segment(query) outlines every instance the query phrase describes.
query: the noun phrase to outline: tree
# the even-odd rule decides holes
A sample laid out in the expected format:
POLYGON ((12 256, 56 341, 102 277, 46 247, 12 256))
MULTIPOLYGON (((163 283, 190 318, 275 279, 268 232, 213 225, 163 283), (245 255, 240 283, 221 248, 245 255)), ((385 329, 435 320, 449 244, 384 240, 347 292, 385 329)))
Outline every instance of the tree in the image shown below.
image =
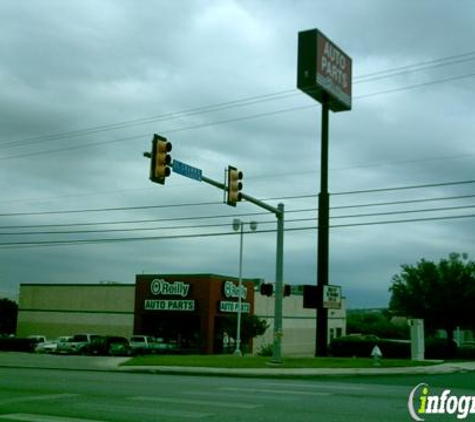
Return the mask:
POLYGON ((18 305, 14 302, 8 299, 4 298, 0 300, 0 334, 14 334, 16 331, 17 319, 18 309, 18 305))
POLYGON ((448 341, 452 343, 454 330, 459 326, 463 328, 474 328, 473 309, 475 302, 475 262, 469 260, 466 254, 451 253, 448 259, 442 259, 437 263, 423 259, 415 265, 402 265, 402 272, 394 276, 392 280, 392 285, 389 290, 392 294, 390 301, 390 309, 398 314, 414 318, 423 318, 428 330, 445 329, 447 333, 448 341))
MULTIPOLYGON (((268 327, 269 327, 266 321, 261 319, 256 316, 243 313, 241 316, 241 341, 243 345, 249 344, 253 338, 264 334, 268 327)), ((228 316, 223 319, 222 326, 223 330, 227 332, 227 334, 233 338, 236 338, 237 324, 237 315, 232 314, 228 316)))
POLYGON ((379 310, 349 310, 347 313, 347 334, 353 334, 374 335, 381 338, 392 339, 405 339, 409 337, 409 327, 407 323, 403 325, 392 322, 392 314, 386 310, 381 309, 379 310))

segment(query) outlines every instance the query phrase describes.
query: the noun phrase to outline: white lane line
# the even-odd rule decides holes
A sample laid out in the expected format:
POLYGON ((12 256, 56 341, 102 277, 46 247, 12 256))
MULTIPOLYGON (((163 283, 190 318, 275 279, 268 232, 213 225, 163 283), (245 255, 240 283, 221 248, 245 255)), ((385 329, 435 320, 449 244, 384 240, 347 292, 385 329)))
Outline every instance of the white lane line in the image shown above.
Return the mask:
POLYGON ((275 383, 269 382, 267 383, 262 383, 261 385, 272 387, 285 387, 300 388, 304 388, 316 390, 320 389, 324 390, 325 389, 350 390, 364 390, 368 388, 357 386, 352 386, 325 384, 306 384, 300 383, 302 384, 286 383, 275 383))
POLYGON ((136 400, 154 402, 174 404, 185 404, 202 406, 206 406, 226 408, 231 408, 244 410, 255 409, 263 406, 259 404, 252 404, 233 402, 226 402, 203 400, 193 400, 178 398, 161 397, 143 396, 139 396, 137 397, 131 397, 130 400, 136 400))
POLYGON ((333 395, 333 393, 325 392, 301 391, 276 389, 252 388, 243 388, 227 387, 223 387, 219 390, 228 391, 254 393, 267 393, 285 395, 295 395, 318 396, 328 396, 333 395))
MULTIPOLYGON (((110 405, 103 403, 82 403, 70 408, 71 412, 76 408, 84 411, 88 411, 92 412, 97 409, 99 411, 112 415, 120 414, 124 418, 133 421, 141 420, 140 416, 146 417, 150 416, 155 420, 162 420, 156 418, 171 417, 181 419, 197 419, 208 418, 215 415, 211 413, 197 412, 179 409, 181 410, 167 409, 161 406, 156 402, 143 402, 138 406, 139 403, 124 402, 125 399, 119 404, 110 405)), ((130 397, 125 398, 129 400, 133 398, 130 397)), ((175 409, 178 407, 174 406, 175 409)))
MULTIPOLYGON (((202 392, 198 391, 181 391, 180 394, 198 396, 223 397, 233 400, 234 399, 233 392, 221 392, 211 391, 207 392, 203 391, 202 392)), ((294 399, 288 397, 284 397, 272 395, 266 395, 260 394, 258 397, 254 394, 248 393, 250 394, 242 394, 238 394, 240 399, 252 399, 267 400, 290 401, 294 399)))
POLYGON ((0 415, 0 419, 4 419, 16 421, 27 422, 107 422, 103 420, 99 420, 72 418, 61 416, 42 415, 32 414, 17 413, 13 414, 8 414, 0 415))
POLYGON ((30 396, 23 397, 17 398, 13 398, 0 400, 0 405, 6 405, 10 404, 27 402, 32 401, 45 401, 69 398, 79 396, 79 394, 69 394, 63 393, 65 394, 52 394, 48 395, 30 396))

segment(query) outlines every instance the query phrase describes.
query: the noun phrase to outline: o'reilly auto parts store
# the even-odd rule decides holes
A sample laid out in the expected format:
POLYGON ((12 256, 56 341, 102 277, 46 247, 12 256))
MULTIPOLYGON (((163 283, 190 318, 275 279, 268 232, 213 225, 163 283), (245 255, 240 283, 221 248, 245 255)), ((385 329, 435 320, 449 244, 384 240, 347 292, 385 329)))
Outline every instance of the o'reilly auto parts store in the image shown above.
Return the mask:
MULTIPOLYGON (((211 274, 163 274, 141 274, 136 276, 135 284, 20 284, 18 325, 17 336, 41 334, 51 338, 79 333, 90 333, 106 335, 119 335, 129 338, 134 334, 152 335, 176 344, 182 349, 208 354, 222 351, 223 320, 226 316, 237 313, 241 294, 241 313, 254 314, 267 320, 270 326, 265 335, 254 341, 254 351, 273 342, 273 312, 274 298, 263 296, 257 291, 262 280, 244 279, 240 290, 237 278, 211 274)), ((303 309, 302 296, 292 295, 284 299, 284 310, 282 347, 284 353, 313 354, 315 342, 315 310, 303 309)), ((329 311, 329 338, 346 334, 346 313, 343 305, 342 309, 329 311)))

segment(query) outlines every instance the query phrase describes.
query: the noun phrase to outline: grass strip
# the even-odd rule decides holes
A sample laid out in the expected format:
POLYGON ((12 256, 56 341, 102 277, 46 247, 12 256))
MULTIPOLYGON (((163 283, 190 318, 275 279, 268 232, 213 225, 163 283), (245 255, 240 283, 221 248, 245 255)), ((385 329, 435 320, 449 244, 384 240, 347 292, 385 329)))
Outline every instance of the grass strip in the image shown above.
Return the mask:
MULTIPOLYGON (((188 367, 229 368, 267 368, 272 367, 270 357, 254 356, 245 356, 241 357, 232 355, 147 355, 133 358, 122 364, 125 366, 165 366, 188 367)), ((285 357, 282 364, 277 365, 280 368, 369 368, 374 366, 374 361, 370 358, 334 358, 330 357, 326 358, 316 357, 285 357)), ((441 362, 417 361, 394 359, 381 359, 379 368, 426 366, 433 365, 441 362)))

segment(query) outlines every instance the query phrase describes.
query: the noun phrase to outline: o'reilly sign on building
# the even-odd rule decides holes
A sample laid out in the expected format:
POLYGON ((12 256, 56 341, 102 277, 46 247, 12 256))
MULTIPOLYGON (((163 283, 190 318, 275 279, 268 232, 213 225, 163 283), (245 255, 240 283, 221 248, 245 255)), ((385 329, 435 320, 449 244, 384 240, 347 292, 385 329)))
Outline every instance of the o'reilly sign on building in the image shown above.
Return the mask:
MULTIPOLYGON (((195 311, 195 301, 191 299, 173 299, 146 299, 144 302, 144 309, 150 311, 195 311)), ((162 279, 153 279, 150 285, 150 290, 153 296, 177 296, 185 298, 189 295, 190 289, 190 284, 180 281, 169 282, 162 279)))

